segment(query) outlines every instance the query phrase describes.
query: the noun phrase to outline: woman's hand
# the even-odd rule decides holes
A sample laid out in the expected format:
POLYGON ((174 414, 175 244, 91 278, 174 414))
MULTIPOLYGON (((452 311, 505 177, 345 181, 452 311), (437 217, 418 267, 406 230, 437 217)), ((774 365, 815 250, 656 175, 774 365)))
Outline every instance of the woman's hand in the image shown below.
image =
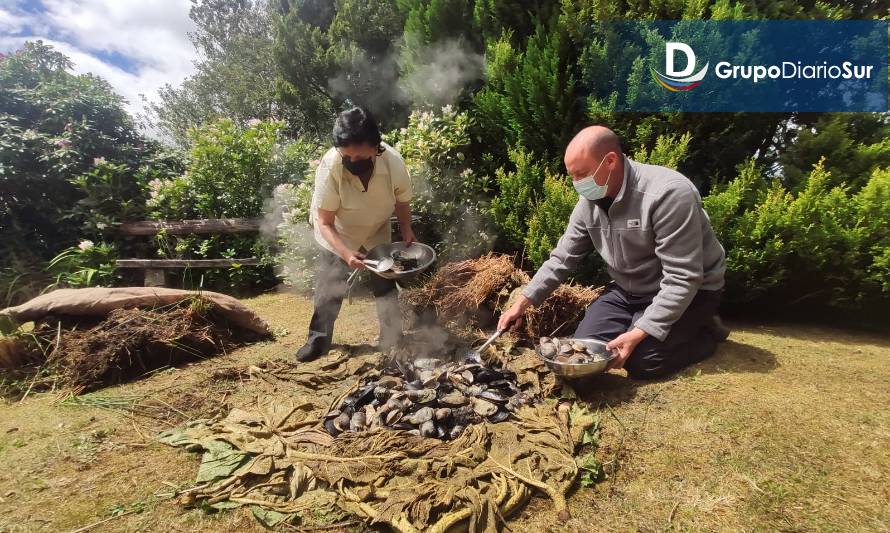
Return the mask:
POLYGON ((343 258, 349 267, 356 269, 367 269, 367 266, 361 261, 365 259, 365 255, 357 251, 348 251, 343 258))
POLYGON ((407 247, 409 247, 417 240, 412 228, 408 227, 409 228, 404 228, 401 232, 402 239, 407 247))

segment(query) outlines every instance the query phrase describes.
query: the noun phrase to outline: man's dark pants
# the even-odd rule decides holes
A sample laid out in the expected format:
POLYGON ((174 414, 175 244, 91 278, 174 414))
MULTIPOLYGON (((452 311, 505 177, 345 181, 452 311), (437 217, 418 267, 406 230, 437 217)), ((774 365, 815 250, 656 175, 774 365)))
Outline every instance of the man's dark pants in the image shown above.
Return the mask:
MULTIPOLYGON (((314 293, 314 308, 309 328, 307 346, 311 346, 316 354, 325 354, 331 347, 334 325, 340 311, 343 299, 346 294, 347 286, 346 281, 352 270, 341 258, 322 248, 319 254, 314 293)), ((380 333, 379 344, 383 347, 392 347, 402 336, 402 322, 395 282, 376 275, 370 275, 368 285, 376 300, 378 317, 380 321, 380 333)))
MULTIPOLYGON (((719 308, 722 291, 709 291, 699 290, 681 318, 673 324, 668 335, 663 342, 649 335, 638 344, 624 365, 632 379, 652 379, 666 375, 707 358, 715 352, 718 341, 709 324, 719 308)), ((631 329, 652 301, 654 295, 634 295, 611 283, 604 294, 589 306, 575 333, 575 338, 594 338, 605 341, 609 341, 631 329)))

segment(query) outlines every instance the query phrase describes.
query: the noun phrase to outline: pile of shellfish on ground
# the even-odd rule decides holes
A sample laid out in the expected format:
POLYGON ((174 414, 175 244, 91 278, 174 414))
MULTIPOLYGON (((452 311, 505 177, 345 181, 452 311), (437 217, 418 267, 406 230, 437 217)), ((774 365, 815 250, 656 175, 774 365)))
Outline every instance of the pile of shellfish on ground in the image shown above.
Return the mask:
POLYGON ((506 421, 520 407, 531 403, 532 399, 518 389, 515 373, 472 362, 446 362, 432 358, 422 358, 406 362, 396 362, 382 371, 380 375, 367 378, 326 415, 324 425, 327 431, 334 436, 347 431, 359 432, 381 427, 405 431, 418 436, 451 440, 457 438, 467 426, 485 421, 494 423, 506 421))
POLYGON ((573 339, 564 339, 545 337, 541 337, 539 341, 539 352, 541 356, 552 361, 563 364, 587 364, 607 360, 608 356, 595 352, 586 345, 573 339))

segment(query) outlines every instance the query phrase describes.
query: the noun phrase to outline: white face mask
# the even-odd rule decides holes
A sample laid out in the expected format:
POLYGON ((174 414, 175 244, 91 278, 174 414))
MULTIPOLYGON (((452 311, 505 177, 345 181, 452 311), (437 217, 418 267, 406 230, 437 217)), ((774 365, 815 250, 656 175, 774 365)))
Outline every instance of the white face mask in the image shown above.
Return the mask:
POLYGON ((612 170, 610 169, 607 179, 604 185, 597 184, 594 177, 596 173, 605 161, 606 155, 592 174, 579 180, 573 181, 573 185, 579 195, 589 200, 594 201, 601 199, 606 196, 608 190, 608 186, 612 170))

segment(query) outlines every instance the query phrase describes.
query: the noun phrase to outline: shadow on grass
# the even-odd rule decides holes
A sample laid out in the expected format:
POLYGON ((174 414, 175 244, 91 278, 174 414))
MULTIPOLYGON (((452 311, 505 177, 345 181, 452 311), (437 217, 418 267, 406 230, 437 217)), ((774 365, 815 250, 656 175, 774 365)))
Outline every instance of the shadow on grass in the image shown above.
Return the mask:
POLYGON ((754 346, 729 339, 719 345, 715 354, 704 361, 681 371, 683 374, 700 370, 702 374, 725 373, 765 373, 770 372, 777 368, 779 364, 774 353, 759 347, 754 346))
POLYGON ((633 380, 622 374, 611 372, 597 375, 572 384, 581 399, 595 407, 600 407, 606 404, 613 407, 622 403, 632 401, 637 395, 639 388, 649 384, 670 382, 683 377, 698 373, 705 374, 736 373, 766 373, 775 370, 779 365, 774 353, 755 346, 728 339, 719 345, 714 355, 702 362, 683 369, 676 373, 659 379, 642 381, 633 380))
POLYGON ((782 339, 788 339, 818 344, 823 343, 833 343, 860 348, 869 346, 880 349, 890 349, 890 331, 875 331, 848 329, 836 326, 829 326, 789 322, 778 322, 765 324, 741 324, 742 329, 746 331, 772 335, 782 339))

